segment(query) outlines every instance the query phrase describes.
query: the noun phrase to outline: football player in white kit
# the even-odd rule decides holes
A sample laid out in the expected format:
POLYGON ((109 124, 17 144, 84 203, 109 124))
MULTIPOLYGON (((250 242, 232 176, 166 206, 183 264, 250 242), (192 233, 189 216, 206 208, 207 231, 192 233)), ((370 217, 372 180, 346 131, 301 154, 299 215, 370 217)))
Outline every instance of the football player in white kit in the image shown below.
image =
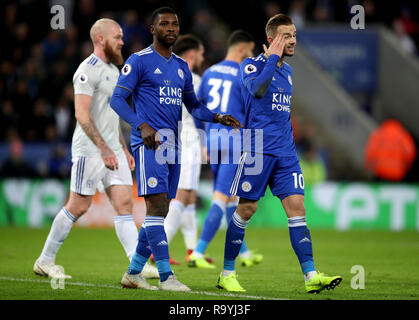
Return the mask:
MULTIPOLYGON (((109 105, 109 101, 119 76, 117 65, 123 64, 121 49, 123 45, 123 33, 118 23, 110 19, 100 19, 94 23, 90 31, 94 52, 81 63, 74 75, 73 80, 75 100, 75 115, 77 122, 72 141, 72 156, 71 183, 69 200, 56 216, 40 256, 35 263, 33 269, 36 275, 58 278, 72 278, 65 274, 62 267, 55 265, 55 257, 60 247, 75 223, 88 209, 97 190, 103 187, 116 213, 114 220, 116 233, 129 259, 134 253, 137 245, 138 233, 133 214, 132 187, 132 180, 131 171, 135 169, 135 162, 126 145, 121 131, 119 117, 109 105)), ((147 278, 159 278, 156 268, 147 263, 141 274, 147 278)))
MULTIPOLYGON (((170 242, 176 234, 179 228, 182 231, 187 252, 186 261, 196 245, 197 241, 196 202, 198 185, 201 168, 201 143, 200 136, 193 117, 183 105, 182 113, 181 136, 181 170, 176 198, 172 200, 169 207, 169 211, 165 219, 164 225, 168 241, 170 242)), ((190 34, 180 35, 175 43, 173 49, 174 53, 184 59, 187 63, 192 74, 192 79, 195 92, 197 92, 201 81, 200 76, 192 71, 201 66, 204 60, 204 47, 201 41, 196 37, 190 34)), ((170 259, 171 264, 179 264, 175 261, 170 259)))

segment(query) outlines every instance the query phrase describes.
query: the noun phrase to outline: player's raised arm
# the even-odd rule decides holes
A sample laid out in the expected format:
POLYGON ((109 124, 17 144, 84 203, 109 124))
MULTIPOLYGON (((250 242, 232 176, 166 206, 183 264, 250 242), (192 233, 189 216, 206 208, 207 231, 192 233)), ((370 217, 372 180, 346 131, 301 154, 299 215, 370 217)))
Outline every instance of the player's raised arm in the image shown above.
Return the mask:
POLYGON ((283 53, 285 43, 285 39, 284 35, 278 33, 271 43, 268 50, 265 44, 263 46, 265 54, 268 58, 266 63, 262 71, 257 75, 257 67, 253 64, 248 62, 248 59, 241 67, 241 73, 243 82, 251 94, 257 98, 263 98, 267 91, 269 87, 278 62, 280 59, 283 53))

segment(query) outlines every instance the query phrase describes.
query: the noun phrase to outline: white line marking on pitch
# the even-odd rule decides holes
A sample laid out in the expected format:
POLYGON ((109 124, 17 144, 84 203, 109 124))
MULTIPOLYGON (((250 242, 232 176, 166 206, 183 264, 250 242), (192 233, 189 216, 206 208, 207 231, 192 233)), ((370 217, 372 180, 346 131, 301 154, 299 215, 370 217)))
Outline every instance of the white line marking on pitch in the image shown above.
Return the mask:
MULTIPOLYGON (((237 294, 219 293, 199 291, 187 292, 190 294, 198 294, 212 296, 221 296, 237 298, 243 298, 263 300, 287 300, 289 299, 274 298, 272 297, 256 296, 237 294)), ((78 282, 70 282, 66 280, 64 285, 69 285, 85 287, 95 287, 115 289, 122 289, 120 286, 101 284, 84 283, 78 282)), ((32 279, 21 279, 17 278, 0 276, 0 280, 9 281, 21 282, 44 283, 50 283, 50 280, 32 279)))

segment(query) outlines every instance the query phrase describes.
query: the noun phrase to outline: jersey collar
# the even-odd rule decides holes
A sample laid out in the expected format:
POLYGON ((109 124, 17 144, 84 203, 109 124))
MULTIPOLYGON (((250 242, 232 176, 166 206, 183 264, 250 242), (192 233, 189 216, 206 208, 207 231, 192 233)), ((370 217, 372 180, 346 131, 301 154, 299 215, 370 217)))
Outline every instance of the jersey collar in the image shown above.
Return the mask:
POLYGON ((173 56, 173 51, 170 57, 168 58, 165 57, 160 54, 154 49, 153 45, 150 45, 150 46, 153 51, 154 52, 162 58, 167 62, 171 61, 171 60, 173 56))

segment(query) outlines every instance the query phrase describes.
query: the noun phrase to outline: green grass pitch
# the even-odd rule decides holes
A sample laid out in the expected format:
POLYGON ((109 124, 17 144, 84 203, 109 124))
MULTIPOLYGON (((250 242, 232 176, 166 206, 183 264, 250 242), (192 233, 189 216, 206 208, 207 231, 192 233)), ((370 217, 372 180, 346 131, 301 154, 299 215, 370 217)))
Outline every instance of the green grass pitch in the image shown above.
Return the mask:
MULTIPOLYGON (((155 300, 205 300, 288 299, 306 300, 310 299, 365 300, 401 299, 406 300, 419 300, 419 232, 356 231, 344 232, 315 229, 310 230, 313 241, 314 259, 317 269, 330 275, 341 275, 343 280, 340 286, 333 291, 324 291, 317 295, 305 294, 304 283, 297 259, 291 247, 287 229, 247 228, 246 239, 250 248, 264 254, 264 262, 251 268, 236 267, 240 282, 247 292, 240 294, 229 294, 216 288, 217 278, 222 267, 224 248, 225 230, 220 230, 207 250, 209 256, 213 257, 217 268, 213 270, 193 269, 188 267, 184 261, 185 251, 182 235, 178 233, 170 246, 171 256, 176 260, 184 262, 179 266, 172 266, 177 278, 192 289, 193 293, 171 293, 159 291, 154 292, 120 288, 119 282, 128 265, 128 261, 113 229, 94 229, 74 228, 58 253, 56 263, 64 266, 66 272, 74 277, 70 280, 66 280, 64 289, 52 289, 49 279, 34 276, 32 269, 34 261, 40 254, 49 229, 40 229, 1 227, 0 232, 0 299, 37 299, 116 300, 120 299, 155 300), (351 287, 351 279, 359 274, 351 273, 351 268, 356 265, 363 266, 365 273, 365 288, 356 290, 351 287)), ((157 286, 158 280, 152 279, 151 283, 157 286)))

